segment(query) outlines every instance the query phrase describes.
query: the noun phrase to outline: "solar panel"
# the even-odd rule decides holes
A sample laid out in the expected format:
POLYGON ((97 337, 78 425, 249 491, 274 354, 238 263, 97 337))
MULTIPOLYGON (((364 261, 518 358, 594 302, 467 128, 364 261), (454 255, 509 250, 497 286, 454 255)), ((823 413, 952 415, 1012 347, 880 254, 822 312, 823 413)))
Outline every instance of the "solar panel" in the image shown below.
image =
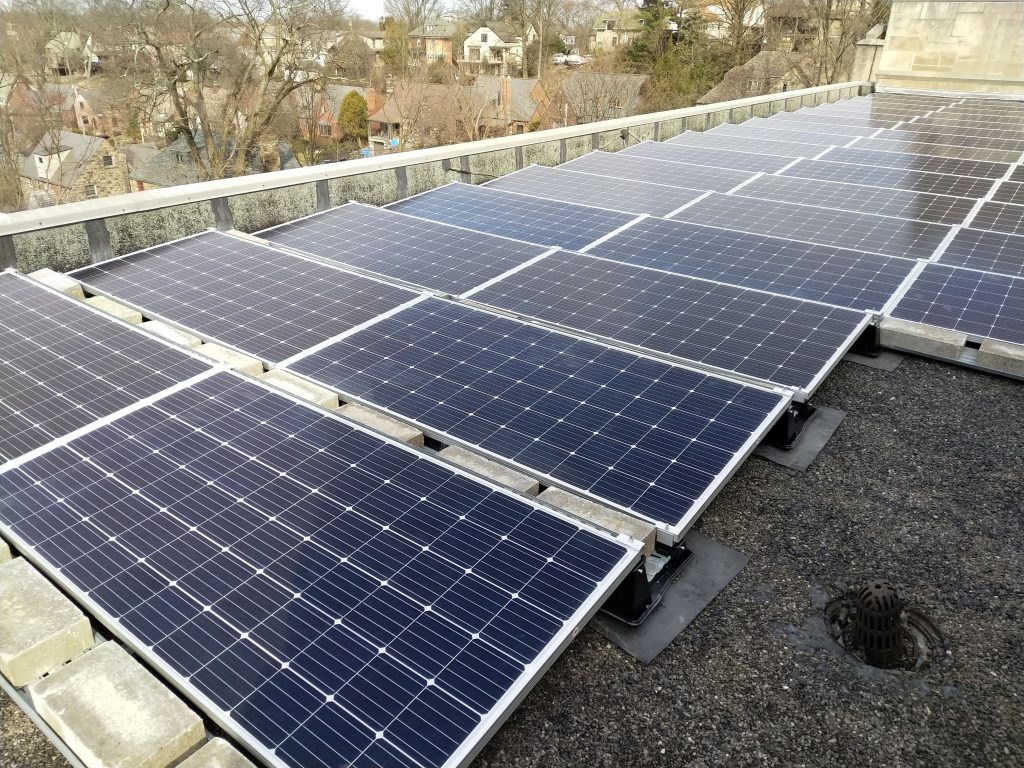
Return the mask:
POLYGON ((645 267, 650 267, 690 276, 863 310, 882 308, 914 268, 913 261, 766 236, 659 219, 647 218, 588 250, 588 254, 645 267))
POLYGON ((618 154, 628 156, 641 156, 666 161, 688 163, 753 172, 775 172, 792 161, 788 158, 782 158, 745 152, 704 148, 697 145, 676 145, 660 142, 645 141, 622 150, 618 154))
POLYGON ((1024 206, 1009 203, 993 202, 985 202, 975 216, 970 225, 975 228, 1002 232, 1010 234, 1024 234, 1024 206))
POLYGON ((1008 166, 1004 164, 940 157, 931 157, 894 152, 859 150, 855 146, 848 148, 838 148, 831 150, 820 159, 827 161, 851 163, 888 168, 896 168, 944 174, 992 179, 999 179, 1006 173, 1008 166))
POLYGON ((432 289, 452 293, 462 293, 544 252, 543 247, 437 223, 371 206, 352 203, 259 232, 257 236, 268 240, 275 245, 289 247, 318 257, 432 289))
POLYGON ((427 219, 539 244, 577 249, 631 221, 634 215, 564 202, 560 203, 462 183, 454 183, 393 204, 388 208, 427 219))
POLYGON ((863 131, 848 128, 842 124, 807 125, 793 121, 774 121, 770 119, 757 119, 738 124, 726 124, 722 126, 729 135, 747 135, 782 141, 801 142, 819 145, 843 145, 856 138, 863 136, 863 131))
POLYGON ((846 163, 812 160, 801 160, 780 173, 781 176, 792 176, 830 181, 848 182, 865 185, 970 198, 983 198, 992 187, 993 180, 957 176, 896 168, 882 168, 846 163))
POLYGON ((214 720, 249 746, 270 766, 311 768, 464 765, 638 558, 638 551, 314 408, 297 404, 236 375, 222 373, 144 407, 0 476, 0 525, 140 655, 179 684, 214 720))
MULTIPOLYGON (((978 129, 965 129, 961 131, 949 130, 936 126, 917 125, 914 131, 893 131, 895 135, 911 138, 915 138, 922 143, 954 143, 969 147, 1012 152, 1019 156, 1024 149, 1024 142, 1017 138, 1004 138, 985 136, 974 132, 978 129)), ((888 133, 882 135, 888 137, 888 133)))
POLYGON ((996 190, 992 198, 994 201, 1002 203, 1011 203, 1020 205, 1024 205, 1024 183, 1004 181, 996 190))
POLYGON ((888 133, 883 137, 863 139, 853 146, 865 150, 889 151, 915 154, 978 160, 1000 163, 1011 163, 1016 161, 1020 153, 958 145, 954 140, 944 143, 923 143, 904 139, 890 138, 888 133))
POLYGON ((1024 280, 1006 275, 976 271, 933 263, 926 265, 891 312, 892 317, 958 331, 974 337, 985 337, 1012 343, 1024 344, 1024 280))
POLYGON ((893 131, 906 135, 916 135, 936 137, 953 137, 976 142, 976 146, 999 149, 1010 149, 1021 144, 1024 131, 1017 128, 1006 130, 983 121, 933 120, 928 119, 901 126, 893 131))
POLYGON ((794 239, 898 257, 929 258, 951 230, 946 225, 882 216, 730 195, 711 194, 672 217, 677 220, 758 234, 794 239))
POLYGON ((939 260, 945 264, 1024 277, 1024 237, 1001 233, 968 228, 964 228, 957 233, 944 250, 939 260))
POLYGON ((826 208, 886 215, 945 224, 961 224, 973 208, 976 202, 971 199, 898 190, 854 184, 767 175, 757 178, 732 194, 783 202, 800 203, 826 208))
POLYGON ((720 134, 687 132, 668 140, 666 143, 672 145, 696 145, 727 150, 757 152, 762 154, 793 158, 800 157, 812 157, 827 149, 834 143, 825 141, 820 144, 799 143, 753 137, 728 133, 720 134))
POLYGON ((814 111, 801 111, 799 112, 781 112, 774 115, 769 119, 780 122, 804 124, 810 126, 818 125, 827 126, 831 124, 841 124, 852 128, 856 128, 866 134, 870 134, 879 129, 891 129, 901 122, 899 120, 879 119, 869 115, 858 116, 854 115, 832 116, 827 113, 818 113, 814 111))
POLYGON ((429 299, 289 364, 292 370, 417 424, 449 441, 459 441, 660 524, 660 528, 678 538, 775 420, 789 399, 776 392, 752 387, 439 299, 429 299))
POLYGON ((510 192, 516 192, 552 200, 563 201, 621 211, 659 215, 668 214, 703 194, 703 191, 651 183, 621 180, 611 177, 598 177, 592 174, 577 172, 564 168, 555 169, 539 166, 532 166, 489 182, 484 186, 510 192))
POLYGON ((1014 182, 1020 182, 1024 183, 1024 165, 1019 165, 1014 168, 1012 172, 1008 178, 1009 181, 1014 182))
POLYGON ((12 273, 0 273, 0 464, 23 455, 132 404, 211 369, 209 365, 134 328, 88 307, 84 304, 12 273))
POLYGON ((477 301, 574 330, 797 389, 811 393, 861 331, 868 316, 859 312, 561 251, 495 283, 474 296, 477 301))
POLYGON ((716 168, 702 165, 677 163, 667 164, 662 161, 634 156, 625 156, 620 153, 592 152, 562 165, 560 168, 583 172, 694 189, 726 191, 752 177, 750 172, 716 168))
POLYGON ((93 291, 110 294, 132 305, 145 308, 147 314, 170 321, 266 360, 279 361, 417 297, 416 293, 269 248, 249 240, 211 231, 77 270, 70 273, 93 291))

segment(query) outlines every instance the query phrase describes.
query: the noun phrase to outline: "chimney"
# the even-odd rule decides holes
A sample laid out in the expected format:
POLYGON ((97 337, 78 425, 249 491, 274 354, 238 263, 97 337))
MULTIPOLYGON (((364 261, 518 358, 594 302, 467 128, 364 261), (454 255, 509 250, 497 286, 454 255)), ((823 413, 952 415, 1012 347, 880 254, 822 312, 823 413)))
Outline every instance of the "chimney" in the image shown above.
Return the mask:
POLYGON ((512 98, 511 95, 511 77, 506 74, 500 79, 500 104, 506 113, 510 111, 512 98))

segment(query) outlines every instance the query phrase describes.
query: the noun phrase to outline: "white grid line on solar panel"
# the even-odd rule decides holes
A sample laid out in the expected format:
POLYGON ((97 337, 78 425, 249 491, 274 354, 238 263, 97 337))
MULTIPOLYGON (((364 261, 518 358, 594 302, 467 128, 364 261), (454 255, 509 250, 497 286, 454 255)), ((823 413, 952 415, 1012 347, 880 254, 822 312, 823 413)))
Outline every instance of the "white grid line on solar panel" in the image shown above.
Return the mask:
POLYGON ((345 205, 298 219, 257 232, 255 236, 265 239, 274 245, 283 245, 333 263, 339 263, 382 276, 445 292, 460 293, 541 253, 544 249, 536 245, 437 223, 431 223, 393 211, 356 203, 345 205))
POLYGON ((415 425, 447 442, 465 445, 537 476, 652 522, 675 541, 682 535, 778 416, 789 398, 703 372, 500 315, 491 310, 432 299, 290 367, 294 372, 415 425))
POLYGON ((389 205, 409 215, 519 239, 549 246, 578 248, 630 221, 635 215, 561 201, 557 202, 506 191, 456 182, 389 205))
POLYGON ((93 292, 104 293, 203 336, 214 338, 233 348, 272 361, 282 359, 416 297, 415 292, 355 274, 317 260, 288 253, 219 232, 206 232, 70 272, 93 292))
POLYGON ((863 185, 786 176, 765 175, 753 180, 730 194, 757 198, 890 216, 946 224, 961 224, 976 202, 972 199, 945 195, 937 195, 863 185))
POLYGON ((804 126, 803 130, 813 131, 818 127, 826 129, 830 126, 842 127, 851 135, 870 135, 881 129, 889 129, 904 124, 899 121, 891 120, 878 120, 868 117, 859 120, 856 116, 800 115, 782 112, 765 119, 769 121, 774 121, 778 124, 788 125, 798 130, 795 126, 804 126))
POLYGON ((836 181, 921 192, 951 195, 976 199, 984 197, 992 187, 993 180, 894 168, 885 168, 863 165, 816 160, 800 159, 797 163, 779 173, 784 177, 795 176, 830 181, 836 181))
POLYGON ((777 171, 789 163, 790 158, 780 158, 746 151, 722 150, 702 147, 697 144, 685 145, 673 145, 662 142, 645 141, 622 150, 617 154, 628 156, 643 156, 664 161, 697 164, 754 172, 764 171, 771 172, 777 171))
POLYGON ((540 166, 532 166, 488 182, 482 186, 559 201, 566 201, 605 209, 638 214, 666 215, 685 203, 703 195, 704 191, 647 182, 625 181, 611 177, 573 171, 566 168, 551 168, 540 166))
POLYGON ((748 197, 713 194, 674 216, 675 220, 781 238, 906 258, 928 258, 949 232, 949 226, 887 216, 833 209, 824 209, 808 205, 748 197))
POLYGON ((1024 136, 1024 128, 997 128, 983 122, 947 119, 927 118, 897 128, 893 131, 910 134, 917 133, 931 133, 961 137, 981 137, 997 140, 1021 141, 1024 136))
POLYGON ((815 108, 814 114, 833 116, 864 116, 876 119, 892 121, 902 121, 941 113, 937 112, 938 107, 925 106, 913 107, 902 107, 895 105, 884 105, 848 106, 842 102, 831 103, 815 108))
POLYGON ((888 168, 895 168, 978 178, 997 179, 1003 176, 1008 167, 1004 164, 950 158, 920 156, 893 152, 858 150, 855 146, 850 148, 838 148, 829 151, 822 159, 832 162, 840 162, 888 168))
POLYGON ((999 202, 985 202, 971 221, 970 226, 974 228, 1001 232, 1009 234, 1024 235, 1024 205, 999 202))
POLYGON ((610 342, 701 364, 724 373, 764 381, 811 394, 827 374, 838 357, 853 343, 870 320, 870 315, 852 310, 615 261, 561 251, 475 296, 476 301, 610 342))
POLYGON ((736 134, 744 134, 748 133, 765 136, 778 135, 780 140, 787 140, 785 136, 793 136, 794 140, 805 141, 811 141, 810 137, 817 137, 813 143, 824 144, 844 143, 852 138, 865 135, 862 131, 848 129, 840 123, 826 125, 821 127, 808 125, 794 121, 774 121, 770 119, 757 118, 738 124, 730 124, 726 132, 736 134))
POLYGON ((912 260, 860 252, 824 245, 685 222, 647 218, 591 250, 587 254, 635 266, 658 269, 749 289, 765 290, 776 294, 864 311, 880 309, 903 281, 913 265, 912 260))
POLYGON ((1024 344, 1024 280, 1006 275, 932 263, 926 265, 891 313, 893 317, 923 324, 950 329, 975 337, 990 338, 1016 344, 1024 344))
POLYGON ((684 133, 660 144, 648 140, 622 151, 619 155, 641 156, 681 163, 695 163, 725 168, 734 168, 740 171, 766 171, 773 173, 796 157, 805 158, 815 153, 806 145, 802 148, 779 141, 762 141, 756 142, 727 133, 715 136, 709 133, 684 133))
POLYGON ((940 256, 939 263, 978 270, 1005 274, 1016 277, 1024 277, 1024 237, 997 232, 967 228, 962 228, 940 256))
POLYGON ((967 102, 951 106, 948 111, 955 114, 968 114, 986 116, 990 116, 994 119, 1002 118, 1019 120, 1024 119, 1024 109, 1020 104, 1010 103, 1003 103, 994 101, 986 102, 967 102))
POLYGON ((10 273, 0 273, 0 458, 0 464, 24 454, 140 400, 211 368, 210 363, 162 342, 133 327, 23 277, 10 273))
MULTIPOLYGON (((914 138, 923 143, 942 144, 940 143, 953 144, 975 148, 1015 152, 1019 155, 1024 149, 1024 141, 1017 139, 1011 139, 986 136, 969 132, 958 133, 934 131, 901 131, 892 133, 898 136, 914 138)), ((888 131, 875 138, 890 136, 888 131)))
POLYGON ((905 138, 887 138, 883 136, 862 139, 852 146, 861 149, 900 152, 906 154, 915 154, 958 158, 972 160, 979 160, 998 163, 1013 163, 1019 157, 1019 153, 953 144, 922 143, 905 138))
POLYGON ((992 196, 992 200, 1002 203, 1011 203, 1020 205, 1024 205, 1024 183, 1020 182, 1003 181, 995 191, 992 196))
POLYGON ((1024 183, 1024 165, 1018 165, 1012 168, 1010 173, 1007 179, 1008 181, 1024 183))
POLYGON ((185 689, 198 693, 218 721, 249 736, 260 755, 272 765, 379 765, 380 754, 425 765, 440 765, 454 754, 469 753, 511 701, 500 695, 526 687, 539 671, 533 660, 555 654, 635 557, 637 552, 435 464, 432 473, 446 480, 461 478, 464 491, 481 490, 464 501, 466 514, 460 517, 435 502, 426 527, 415 525, 410 487, 423 494, 429 460, 364 434, 358 442, 386 462, 378 467, 336 440, 327 448, 352 462, 328 466, 318 454, 317 442, 355 432, 336 420, 330 436, 326 415, 306 408, 303 416, 262 403, 242 402, 241 390, 255 384, 221 385, 166 398, 162 404, 102 430, 106 441, 66 448, 3 478, 7 491, 49 501, 15 524, 9 519, 19 506, 5 508, 6 524, 43 539, 41 557, 104 615, 113 627, 185 689), (349 512, 343 516, 330 485, 362 471, 345 496, 349 512), (393 510, 373 502, 367 479, 390 491, 393 510), (166 493, 170 484, 200 490, 187 500, 166 493), (353 681, 375 677, 374 699, 353 681), (317 463, 316 469, 293 466, 300 453, 317 463), (479 511, 488 503, 505 516, 489 519, 479 511), (476 616, 458 603, 477 597, 476 616), (245 451, 229 441, 241 428, 245 451), (304 520, 295 513, 303 506, 315 516, 304 520), (408 476, 415 463, 421 464, 421 476, 408 476), (380 674, 402 683, 381 684, 380 674), (345 539, 367 539, 354 546, 345 539))
POLYGON ((704 190, 726 191, 750 176, 750 172, 716 168, 697 164, 681 163, 666 164, 658 160, 632 156, 619 156, 619 153, 593 152, 559 166, 564 169, 615 177, 704 190))

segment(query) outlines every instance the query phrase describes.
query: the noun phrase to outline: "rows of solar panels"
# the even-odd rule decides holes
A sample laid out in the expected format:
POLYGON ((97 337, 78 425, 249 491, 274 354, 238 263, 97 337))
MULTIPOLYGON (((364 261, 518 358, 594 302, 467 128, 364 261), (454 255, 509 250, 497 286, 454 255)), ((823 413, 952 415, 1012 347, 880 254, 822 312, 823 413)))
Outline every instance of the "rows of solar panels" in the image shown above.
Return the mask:
MULTIPOLYGON (((882 94, 579 158, 558 168, 529 167, 482 186, 450 184, 383 209, 352 203, 246 237, 210 231, 74 272, 89 292, 111 296, 145 313, 417 425, 441 443, 463 445, 538 478, 655 523, 662 541, 677 541, 796 397, 808 397, 880 312, 1024 344, 1019 283, 1024 278, 1018 131, 1024 136, 1021 105, 882 94)), ((0 342, 9 365, 0 371, 0 526, 29 554, 271 766, 457 765, 466 763, 541 671, 638 559, 637 548, 573 523, 545 505, 518 498, 418 452, 206 363, 14 275, 5 275, 0 342)))

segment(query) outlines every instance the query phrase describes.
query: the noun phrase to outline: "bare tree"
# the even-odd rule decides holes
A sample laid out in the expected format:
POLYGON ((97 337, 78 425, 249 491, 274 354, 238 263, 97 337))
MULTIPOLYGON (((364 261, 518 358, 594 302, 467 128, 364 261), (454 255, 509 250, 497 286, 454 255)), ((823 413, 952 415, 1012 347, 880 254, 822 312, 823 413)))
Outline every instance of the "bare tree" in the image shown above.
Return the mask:
POLYGON ((384 0, 383 6, 386 15, 405 24, 409 30, 413 30, 420 26, 428 19, 435 18, 445 10, 444 0, 384 0))
POLYGON ((744 63, 755 51, 760 42, 764 25, 764 0, 718 0, 717 5, 720 9, 725 29, 724 43, 728 52, 728 57, 732 66, 738 66, 744 63))

